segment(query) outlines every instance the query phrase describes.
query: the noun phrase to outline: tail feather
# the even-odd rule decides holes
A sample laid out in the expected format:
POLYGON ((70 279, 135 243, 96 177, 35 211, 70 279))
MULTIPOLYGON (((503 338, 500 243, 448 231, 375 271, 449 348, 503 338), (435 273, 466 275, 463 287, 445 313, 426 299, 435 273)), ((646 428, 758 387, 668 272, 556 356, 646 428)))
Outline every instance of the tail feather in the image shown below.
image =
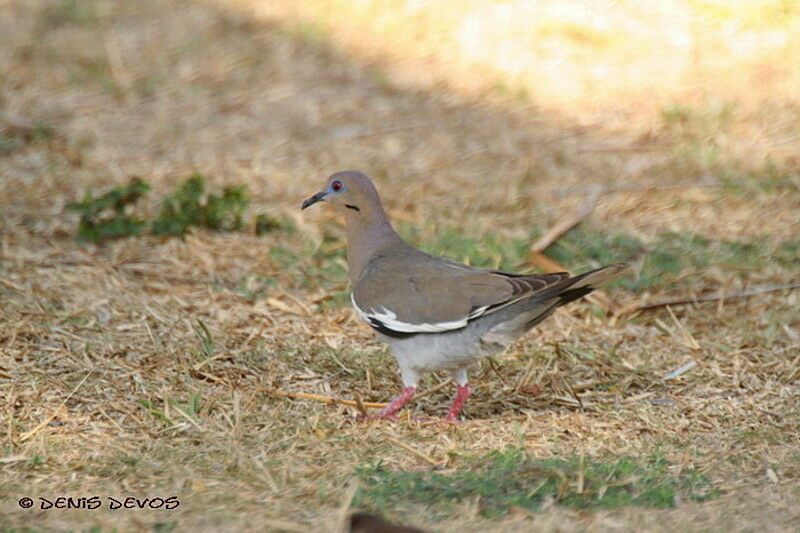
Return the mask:
POLYGON ((619 278, 626 274, 630 271, 630 265, 626 263, 619 263, 611 265, 605 266, 589 272, 580 275, 570 279, 569 281, 575 281, 575 283, 571 284, 571 288, 590 287, 594 289, 604 284, 619 278))
POLYGON ((515 339, 550 316, 559 307, 587 295, 601 285, 623 276, 629 269, 628 264, 620 263, 603 267, 572 278, 565 279, 539 291, 533 293, 530 298, 514 305, 525 306, 520 313, 519 309, 509 314, 481 337, 482 342, 502 346, 506 346, 515 339))
POLYGON ((605 266, 555 284, 536 294, 538 302, 553 298, 557 298, 557 303, 556 307, 572 302, 590 293, 602 285, 612 281, 628 273, 630 266, 624 262, 611 265, 605 266))

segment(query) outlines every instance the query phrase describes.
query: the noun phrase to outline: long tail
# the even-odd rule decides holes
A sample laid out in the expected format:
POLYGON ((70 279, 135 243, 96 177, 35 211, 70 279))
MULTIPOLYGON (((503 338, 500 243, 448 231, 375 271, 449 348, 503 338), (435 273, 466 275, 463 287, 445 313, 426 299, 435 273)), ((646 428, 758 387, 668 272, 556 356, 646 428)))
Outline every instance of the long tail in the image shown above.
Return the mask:
POLYGON ((563 281, 550 288, 545 291, 554 290, 553 296, 557 296, 559 300, 559 305, 563 305, 578 299, 588 294, 600 286, 619 278, 628 273, 630 269, 630 265, 626 263, 619 263, 606 266, 600 268, 563 281))

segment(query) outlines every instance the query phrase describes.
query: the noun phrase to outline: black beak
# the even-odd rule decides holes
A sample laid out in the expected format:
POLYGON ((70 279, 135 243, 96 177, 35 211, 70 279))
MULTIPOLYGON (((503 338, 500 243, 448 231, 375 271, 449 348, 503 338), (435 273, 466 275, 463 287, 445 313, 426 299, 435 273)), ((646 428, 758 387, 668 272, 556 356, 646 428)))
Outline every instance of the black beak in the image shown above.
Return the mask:
POLYGON ((311 197, 307 199, 302 203, 301 210, 306 208, 318 202, 323 200, 323 199, 328 193, 323 191, 317 193, 311 197))

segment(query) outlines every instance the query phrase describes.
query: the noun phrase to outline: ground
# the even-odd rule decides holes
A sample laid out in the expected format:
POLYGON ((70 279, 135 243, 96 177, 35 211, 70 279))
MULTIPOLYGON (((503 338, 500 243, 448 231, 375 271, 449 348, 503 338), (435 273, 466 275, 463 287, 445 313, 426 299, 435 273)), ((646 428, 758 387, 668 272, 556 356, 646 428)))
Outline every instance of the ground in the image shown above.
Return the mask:
MULTIPOLYGON (((470 73, 463 56, 450 79, 442 56, 435 61, 436 82, 413 83, 422 70, 402 62, 403 53, 365 55, 336 16, 310 24, 280 2, 264 16, 256 2, 23 0, 0 2, 0 53, 0 487, 1 530, 186 531, 340 531, 349 511, 362 509, 433 531, 694 530, 800 530, 800 294, 797 290, 800 249, 800 100, 784 86, 797 75, 776 54, 769 76, 748 62, 748 77, 727 79, 705 94, 672 71, 669 92, 616 84, 626 100, 554 98, 559 84, 521 92, 534 77, 503 78, 503 69, 493 70, 486 83, 461 84, 470 73), (401 389, 392 357, 349 308, 342 221, 324 206, 301 214, 299 206, 333 171, 353 168, 371 173, 401 234, 427 250, 476 264, 534 272, 528 246, 593 196, 598 199, 587 219, 544 252, 575 272, 623 259, 634 264, 634 275, 605 291, 612 308, 600 301, 573 303, 507 351, 472 370, 473 394, 460 424, 366 423, 355 421, 356 407, 320 402, 319 397, 382 403, 401 389), (67 207, 91 190, 100 195, 137 176, 153 187, 133 208, 144 221, 159 216, 161 201, 195 172, 214 190, 243 183, 251 200, 244 229, 227 233, 194 227, 184 238, 149 234, 92 243, 75 241, 80 215, 67 207), (110 498, 174 498, 181 504, 173 509, 110 509, 110 498), (42 509, 59 497, 100 497, 99 509, 42 509), (273 222, 258 236, 252 221, 259 213, 273 222), (446 488, 457 483, 464 496, 447 499, 446 488), (750 89, 754 71, 763 73, 756 95, 750 89)), ((442 376, 429 376, 408 415, 443 416, 453 391, 442 376)), ((582 46, 612 46, 571 21, 554 27, 582 46)), ((797 22, 796 4, 786 1, 786 25, 797 22)), ((591 63, 593 55, 574 52, 570 60, 591 63)), ((405 44, 376 42, 376 51, 405 44)), ((624 65, 636 65, 628 45, 624 65)))

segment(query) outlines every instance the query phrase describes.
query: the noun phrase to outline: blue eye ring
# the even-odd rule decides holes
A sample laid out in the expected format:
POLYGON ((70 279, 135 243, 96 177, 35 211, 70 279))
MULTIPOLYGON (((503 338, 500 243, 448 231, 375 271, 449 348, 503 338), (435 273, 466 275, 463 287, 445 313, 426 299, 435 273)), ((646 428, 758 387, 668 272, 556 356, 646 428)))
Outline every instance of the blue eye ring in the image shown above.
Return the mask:
POLYGON ((339 192, 344 188, 342 182, 339 180, 334 180, 331 184, 331 190, 335 192, 339 192))

